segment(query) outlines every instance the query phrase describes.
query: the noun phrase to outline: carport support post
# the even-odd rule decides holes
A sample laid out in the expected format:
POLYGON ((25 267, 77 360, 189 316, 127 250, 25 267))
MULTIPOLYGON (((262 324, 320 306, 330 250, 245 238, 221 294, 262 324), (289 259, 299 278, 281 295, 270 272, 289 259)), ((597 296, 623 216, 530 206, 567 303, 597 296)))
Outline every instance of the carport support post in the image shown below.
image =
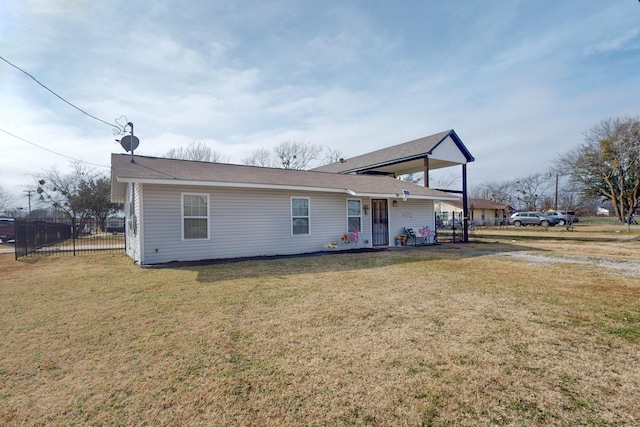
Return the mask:
POLYGON ((468 244, 468 209, 467 186, 467 171, 466 164, 462 164, 462 197, 463 219, 463 242, 468 244))
POLYGON ((429 160, 428 156, 425 156, 423 160, 423 169, 424 177, 423 179, 424 183, 424 187, 429 187, 429 160))

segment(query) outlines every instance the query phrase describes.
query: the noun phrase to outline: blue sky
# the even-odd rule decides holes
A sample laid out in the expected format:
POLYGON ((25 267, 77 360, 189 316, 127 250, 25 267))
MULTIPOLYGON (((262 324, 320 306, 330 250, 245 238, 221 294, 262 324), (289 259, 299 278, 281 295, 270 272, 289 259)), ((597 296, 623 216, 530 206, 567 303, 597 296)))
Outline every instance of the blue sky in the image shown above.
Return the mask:
MULTIPOLYGON (((640 114, 640 2, 635 0, 437 1, 235 1, 5 0, 0 3, 0 54, 82 109, 110 123, 125 114, 141 140, 139 154, 157 155, 195 141, 204 142, 236 164, 252 151, 287 141, 308 142, 341 150, 346 158, 453 128, 476 159, 468 168, 471 185, 520 177, 545 170, 556 156, 580 145, 584 132, 604 118, 640 114)), ((110 152, 122 152, 109 127, 68 106, 14 68, 0 60, 0 129, 62 154, 108 167, 110 152)), ((22 191, 33 187, 34 175, 53 167, 66 171, 68 160, 1 132, 0 185, 18 196, 16 204, 27 204, 22 191)))

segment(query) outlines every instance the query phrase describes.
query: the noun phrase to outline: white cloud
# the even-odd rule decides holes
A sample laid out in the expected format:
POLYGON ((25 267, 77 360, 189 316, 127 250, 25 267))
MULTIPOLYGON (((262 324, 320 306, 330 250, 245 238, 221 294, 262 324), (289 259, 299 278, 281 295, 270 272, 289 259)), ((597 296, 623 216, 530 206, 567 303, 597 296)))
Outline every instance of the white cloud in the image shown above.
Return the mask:
POLYGON ((626 50, 636 50, 640 49, 640 28, 627 30, 624 34, 611 36, 606 40, 587 47, 586 51, 590 54, 596 54, 626 50))
POLYGON ((54 18, 58 19, 62 17, 69 20, 80 20, 90 3, 88 0, 58 0, 54 1, 46 0, 25 0, 20 2, 26 8, 32 13, 37 15, 41 15, 47 18, 54 18))
MULTIPOLYGON (((447 3, 377 4, 298 2, 289 0, 221 2, 161 0, 146 4, 134 2, 12 0, 0 3, 0 42, 7 48, 3 55, 36 75, 39 79, 83 109, 109 122, 125 113, 141 139, 140 153, 155 155, 195 141, 205 142, 237 163, 251 151, 290 140, 332 146, 347 157, 454 128, 477 159, 469 168, 471 178, 479 181, 528 174, 541 169, 557 154, 580 142, 583 132, 602 118, 638 111, 640 86, 637 54, 640 35, 634 15, 639 5, 593 1, 578 6, 552 1, 506 3, 499 1, 463 7, 447 3)), ((109 163, 109 153, 121 151, 108 127, 67 106, 26 77, 0 61, 0 128, 62 153, 96 163, 109 163)), ((27 175, 55 166, 65 167, 67 160, 1 134, 0 138, 9 166, 0 170, 0 185, 20 188, 27 175)))

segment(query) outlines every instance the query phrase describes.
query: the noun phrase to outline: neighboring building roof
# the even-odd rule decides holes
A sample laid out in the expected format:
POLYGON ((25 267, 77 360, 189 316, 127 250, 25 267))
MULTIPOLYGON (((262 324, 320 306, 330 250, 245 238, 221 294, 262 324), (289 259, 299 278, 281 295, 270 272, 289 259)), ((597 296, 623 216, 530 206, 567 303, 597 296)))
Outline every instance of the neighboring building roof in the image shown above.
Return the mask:
MULTIPOLYGON (((500 204, 489 200, 478 198, 469 198, 467 204, 470 210, 473 205, 473 209, 484 210, 508 210, 512 208, 508 205, 504 204, 500 204)), ((457 208, 462 209, 462 200, 457 200, 455 201, 446 201, 446 203, 457 208)))
MULTIPOLYGON (((411 163, 410 169, 417 169, 422 170, 422 163, 425 157, 433 159, 429 166, 430 170, 457 164, 472 162, 475 160, 457 135, 454 130, 448 130, 443 132, 379 150, 326 165, 313 169, 317 171, 337 173, 360 173, 368 171, 375 171, 388 172, 392 170, 397 171, 398 165, 411 163), (449 158, 441 158, 435 153, 440 146, 451 141, 459 151, 461 155, 459 160, 453 160, 449 158)), ((408 172, 401 170, 397 174, 408 172)))
POLYGON ((116 202, 123 202, 126 194, 126 184, 131 182, 170 185, 211 186, 245 188, 257 188, 346 193, 352 196, 365 196, 391 198, 402 197, 403 190, 410 190, 408 198, 436 200, 458 200, 459 196, 409 183, 386 176, 350 175, 304 170, 295 170, 181 160, 141 156, 135 156, 135 162, 131 162, 131 156, 127 154, 112 154, 111 160, 112 170, 112 180, 111 201, 116 202))

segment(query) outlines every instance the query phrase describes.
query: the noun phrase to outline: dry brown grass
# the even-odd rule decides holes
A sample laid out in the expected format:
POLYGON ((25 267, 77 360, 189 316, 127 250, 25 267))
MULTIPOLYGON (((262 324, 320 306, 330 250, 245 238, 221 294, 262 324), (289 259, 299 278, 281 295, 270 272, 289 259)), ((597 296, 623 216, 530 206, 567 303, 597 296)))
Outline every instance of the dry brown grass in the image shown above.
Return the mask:
POLYGON ((141 269, 124 256, 104 255, 14 261, 11 256, 0 256, 0 425, 505 425, 638 425, 640 418, 640 279, 633 271, 591 267, 565 260, 559 263, 537 263, 508 254, 580 254, 618 260, 639 259, 640 242, 630 235, 607 241, 533 239, 494 234, 469 245, 447 245, 374 253, 334 255, 170 269, 141 269))

